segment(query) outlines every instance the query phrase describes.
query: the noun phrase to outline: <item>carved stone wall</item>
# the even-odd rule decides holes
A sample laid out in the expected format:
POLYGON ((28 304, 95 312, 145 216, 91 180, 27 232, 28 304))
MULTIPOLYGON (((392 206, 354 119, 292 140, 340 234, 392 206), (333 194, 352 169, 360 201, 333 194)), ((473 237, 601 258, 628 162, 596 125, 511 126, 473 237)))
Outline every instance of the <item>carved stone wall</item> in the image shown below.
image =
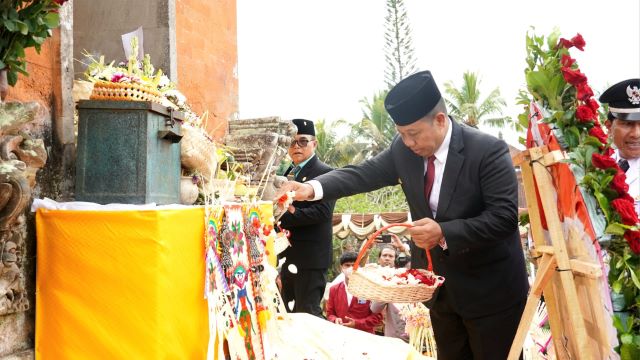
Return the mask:
POLYGON ((294 124, 289 120, 283 120, 278 117, 269 117, 265 118, 235 120, 229 121, 229 133, 224 139, 224 143, 232 149, 236 161, 242 164, 244 173, 250 176, 251 185, 259 185, 258 194, 262 194, 262 199, 271 200, 275 195, 274 181, 278 167, 282 159, 286 156, 288 148, 297 130, 294 124))
POLYGON ((47 153, 42 139, 33 138, 29 130, 33 123, 42 123, 45 116, 44 108, 36 102, 24 103, 15 102, 0 104, 0 339, 0 359, 3 355, 13 353, 13 358, 21 358, 17 353, 29 345, 33 331, 33 323, 25 313, 31 306, 29 299, 33 294, 28 293, 27 279, 31 276, 32 269, 27 265, 28 259, 34 257, 33 249, 28 246, 26 213, 36 181, 36 172, 46 164, 47 153))

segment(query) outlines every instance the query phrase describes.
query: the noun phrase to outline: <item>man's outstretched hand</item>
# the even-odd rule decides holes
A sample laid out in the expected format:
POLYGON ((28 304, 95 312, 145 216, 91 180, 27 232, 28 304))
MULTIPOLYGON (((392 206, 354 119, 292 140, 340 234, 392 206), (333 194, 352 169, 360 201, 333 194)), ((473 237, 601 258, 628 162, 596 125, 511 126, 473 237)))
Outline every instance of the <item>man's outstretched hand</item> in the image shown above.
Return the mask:
POLYGON ((312 186, 308 184, 296 182, 297 181, 287 181, 279 188, 276 194, 274 201, 276 201, 289 192, 295 192, 293 199, 297 201, 305 201, 312 200, 315 194, 312 186))

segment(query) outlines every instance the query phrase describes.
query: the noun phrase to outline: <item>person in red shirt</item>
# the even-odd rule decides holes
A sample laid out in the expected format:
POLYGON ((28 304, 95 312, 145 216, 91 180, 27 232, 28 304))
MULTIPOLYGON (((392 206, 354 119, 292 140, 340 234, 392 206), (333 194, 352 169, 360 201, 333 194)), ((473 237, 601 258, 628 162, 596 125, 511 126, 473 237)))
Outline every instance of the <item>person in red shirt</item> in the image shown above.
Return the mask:
POLYGON ((329 298, 327 302, 327 320, 337 324, 361 330, 374 334, 374 327, 380 323, 383 316, 379 313, 373 313, 370 308, 370 301, 359 299, 348 292, 347 286, 353 265, 357 257, 356 252, 346 252, 341 255, 340 262, 343 274, 345 275, 345 281, 337 284, 331 287, 329 293, 329 298))

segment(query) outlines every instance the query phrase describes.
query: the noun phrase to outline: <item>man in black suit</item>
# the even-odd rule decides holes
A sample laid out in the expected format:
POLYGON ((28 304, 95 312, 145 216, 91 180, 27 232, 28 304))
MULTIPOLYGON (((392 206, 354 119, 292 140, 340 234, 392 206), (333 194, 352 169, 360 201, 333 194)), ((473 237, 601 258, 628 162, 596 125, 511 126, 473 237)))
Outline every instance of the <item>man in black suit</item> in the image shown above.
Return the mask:
MULTIPOLYGON (((318 201, 306 202, 294 201, 280 220, 280 227, 291 232, 290 238, 291 246, 280 254, 280 258, 286 258, 281 271, 282 293, 283 299, 288 308, 290 302, 294 300, 294 306, 288 311, 303 312, 322 317, 322 311, 320 304, 327 280, 327 271, 332 262, 332 214, 335 205, 335 201, 318 201)), ((305 182, 333 169, 319 160, 315 153, 317 145, 313 121, 302 119, 294 119, 293 123, 297 126, 298 132, 289 149, 289 154, 293 163, 283 175, 300 182, 305 182)))
POLYGON ((280 190, 296 190, 296 199, 333 199, 400 183, 409 205, 415 227, 408 229, 412 238, 411 263, 414 268, 426 268, 426 250, 431 250, 434 272, 447 278, 430 304, 431 316, 438 349, 438 359, 506 359, 527 299, 528 284, 518 229, 517 204, 517 181, 506 143, 472 128, 460 125, 447 115, 445 103, 429 71, 423 71, 410 76, 397 84, 385 98, 385 107, 395 123, 398 133, 390 147, 373 158, 358 165, 337 169, 304 184, 289 182, 280 190))

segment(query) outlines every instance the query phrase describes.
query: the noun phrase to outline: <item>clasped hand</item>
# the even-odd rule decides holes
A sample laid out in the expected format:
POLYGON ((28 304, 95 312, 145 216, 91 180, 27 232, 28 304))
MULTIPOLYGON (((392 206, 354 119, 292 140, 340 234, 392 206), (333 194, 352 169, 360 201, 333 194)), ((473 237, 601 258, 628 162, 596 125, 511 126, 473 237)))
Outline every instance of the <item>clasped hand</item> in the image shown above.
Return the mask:
POLYGON ((414 243, 419 247, 428 250, 438 245, 443 238, 442 230, 439 224, 431 218, 424 218, 413 222, 414 226, 408 229, 408 231, 414 243))

